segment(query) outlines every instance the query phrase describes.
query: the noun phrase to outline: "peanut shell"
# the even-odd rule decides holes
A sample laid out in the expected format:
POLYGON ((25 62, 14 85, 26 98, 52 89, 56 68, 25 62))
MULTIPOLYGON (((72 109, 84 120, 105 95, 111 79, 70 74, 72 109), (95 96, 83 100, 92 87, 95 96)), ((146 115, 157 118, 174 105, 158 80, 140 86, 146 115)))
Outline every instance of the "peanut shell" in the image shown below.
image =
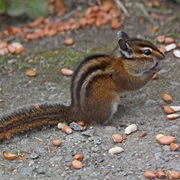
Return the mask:
POLYGON ((75 159, 75 160, 72 161, 72 166, 76 169, 82 169, 83 167, 83 166, 82 162, 75 159))
POLYGON ((155 179, 156 178, 156 174, 152 171, 151 170, 147 170, 144 172, 144 176, 147 178, 151 179, 155 179))
POLYGON ((162 98, 165 102, 170 103, 172 102, 172 96, 166 93, 164 93, 163 95, 162 93, 162 98))
POLYGON ((121 143, 123 141, 123 137, 119 134, 114 134, 112 137, 115 143, 116 142, 121 143))
POLYGON ((60 146, 61 145, 61 141, 58 139, 52 141, 52 145, 56 146, 60 146))
POLYGON ((175 142, 176 139, 172 136, 163 136, 158 139, 157 140, 160 144, 164 145, 168 145, 174 142, 175 142))
POLYGON ((160 179, 165 179, 166 177, 166 173, 164 171, 160 170, 159 169, 156 173, 156 177, 160 179))
POLYGON ((76 154, 74 157, 74 159, 79 160, 77 161, 82 161, 84 157, 83 154, 76 154))
POLYGON ((18 157, 16 155, 10 152, 4 151, 3 153, 3 157, 8 160, 14 160, 18 157))
POLYGON ((179 145, 175 143, 171 143, 170 145, 170 149, 173 151, 177 151, 179 149, 179 145))

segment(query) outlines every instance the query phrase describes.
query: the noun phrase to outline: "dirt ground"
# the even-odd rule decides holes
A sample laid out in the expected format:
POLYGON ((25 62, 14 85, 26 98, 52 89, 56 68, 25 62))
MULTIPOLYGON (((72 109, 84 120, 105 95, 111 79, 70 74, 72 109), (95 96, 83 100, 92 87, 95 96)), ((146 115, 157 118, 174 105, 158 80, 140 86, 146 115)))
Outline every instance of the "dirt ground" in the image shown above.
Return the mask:
MULTIPOLYGON (((118 111, 114 118, 115 121, 120 121, 126 125, 136 123, 139 129, 122 143, 114 143, 112 139, 112 134, 119 133, 126 137, 124 133, 125 127, 102 126, 98 124, 88 128, 89 131, 88 136, 74 130, 72 134, 67 135, 56 128, 47 128, 13 137, 11 141, 5 141, 0 144, 0 176, 2 180, 31 179, 61 179, 65 180, 94 179, 102 179, 141 180, 145 179, 143 174, 145 170, 150 169, 154 171, 161 169, 167 172, 171 170, 180 171, 180 150, 176 151, 171 151, 168 145, 161 145, 156 142, 155 136, 158 134, 171 135, 176 137, 176 141, 180 146, 180 119, 168 121, 162 107, 167 104, 162 100, 161 96, 164 92, 172 95, 173 101, 172 105, 180 105, 180 59, 175 58, 170 51, 161 63, 162 68, 158 73, 158 79, 151 82, 141 89, 135 92, 128 92, 120 97, 121 100, 118 111), (78 153, 84 153, 83 169, 77 170, 69 166, 73 160, 73 156, 78 153), (20 152, 25 154, 28 158, 9 161, 3 158, 3 151, 8 151, 13 153, 20 152), (123 148, 125 152, 115 155, 109 155, 108 150, 116 145, 123 148), (56 148, 51 143, 53 139, 61 139, 62 145, 56 148), (139 136, 144 131, 148 134, 141 139, 139 136)), ((76 63, 81 61, 85 55, 95 53, 106 53, 110 51, 116 42, 116 31, 106 27, 98 29, 94 28, 81 30, 75 33, 70 33, 65 36, 59 35, 51 38, 47 38, 37 41, 33 41, 25 44, 27 49, 23 56, 11 56, 2 61, 7 68, 0 69, 0 97, 4 102, 0 102, 0 113, 4 114, 16 108, 39 102, 58 102, 64 104, 70 104, 70 77, 66 77, 60 74, 61 67, 66 67, 74 69, 76 63), (27 77, 23 72, 30 67, 35 67, 37 70, 37 77, 33 78, 27 77), (76 44, 71 47, 66 47, 62 44, 66 36, 74 38, 76 44), (28 59, 33 59, 33 63, 29 63, 28 59), (9 69, 13 69, 13 73, 10 73, 9 69), (76 62, 71 62, 74 58, 76 62)), ((161 14, 159 19, 153 25, 150 21, 140 22, 136 12, 123 26, 122 29, 132 36, 141 37, 152 40, 154 43, 156 37, 163 34, 172 36, 173 32, 176 36, 175 41, 180 43, 180 24, 178 19, 174 21, 169 18, 175 17, 178 7, 173 3, 169 5, 173 12, 165 15, 161 14), (153 34, 150 29, 155 26, 158 26, 160 30, 153 34), (163 24, 165 25, 160 26, 161 22, 168 22, 163 24)))

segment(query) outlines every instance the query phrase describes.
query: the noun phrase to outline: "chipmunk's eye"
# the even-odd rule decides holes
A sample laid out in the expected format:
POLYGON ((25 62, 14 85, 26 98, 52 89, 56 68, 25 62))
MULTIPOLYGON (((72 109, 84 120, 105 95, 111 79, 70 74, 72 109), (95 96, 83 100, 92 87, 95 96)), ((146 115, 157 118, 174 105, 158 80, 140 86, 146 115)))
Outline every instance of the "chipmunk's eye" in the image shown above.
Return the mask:
POLYGON ((143 53, 148 56, 152 54, 152 51, 149 49, 144 49, 143 53))

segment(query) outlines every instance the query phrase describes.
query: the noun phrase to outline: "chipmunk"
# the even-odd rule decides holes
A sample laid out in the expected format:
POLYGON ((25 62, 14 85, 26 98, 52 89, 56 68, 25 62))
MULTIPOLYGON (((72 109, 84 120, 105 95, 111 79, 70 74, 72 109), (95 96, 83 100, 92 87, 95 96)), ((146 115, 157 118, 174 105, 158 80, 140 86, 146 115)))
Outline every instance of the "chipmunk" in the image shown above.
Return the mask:
POLYGON ((119 31, 117 34, 118 37, 117 46, 113 52, 107 55, 103 54, 97 55, 92 55, 86 58, 78 65, 73 74, 71 86, 71 106, 65 106, 61 104, 37 104, 16 110, 10 114, 0 117, 0 139, 10 139, 14 135, 32 129, 48 126, 56 125, 60 122, 64 122, 69 123, 75 121, 83 120, 85 122, 102 123, 106 124, 117 110, 119 102, 119 96, 121 92, 136 90, 140 88, 146 84, 159 69, 159 61, 165 57, 163 53, 154 45, 150 42, 146 40, 129 37, 124 31, 119 31))

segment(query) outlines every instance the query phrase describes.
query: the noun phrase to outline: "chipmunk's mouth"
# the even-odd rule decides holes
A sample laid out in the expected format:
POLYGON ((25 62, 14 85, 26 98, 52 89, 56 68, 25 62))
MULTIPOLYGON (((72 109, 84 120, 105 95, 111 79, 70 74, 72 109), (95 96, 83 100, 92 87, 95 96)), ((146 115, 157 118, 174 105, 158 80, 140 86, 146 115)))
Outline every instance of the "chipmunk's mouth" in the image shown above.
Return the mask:
POLYGON ((157 71, 161 70, 161 66, 160 66, 158 61, 154 61, 153 64, 152 63, 150 67, 144 66, 144 68, 143 66, 144 70, 138 70, 140 69, 136 70, 138 69, 134 70, 134 74, 137 76, 145 76, 143 75, 152 71, 155 72, 159 72, 157 71))
POLYGON ((147 70, 142 73, 145 74, 151 72, 149 71, 159 72, 157 71, 161 70, 161 66, 160 66, 158 61, 157 61, 155 62, 154 62, 153 66, 152 66, 147 70))
POLYGON ((158 71, 161 69, 161 65, 160 67, 158 60, 155 65, 150 69, 158 71))

